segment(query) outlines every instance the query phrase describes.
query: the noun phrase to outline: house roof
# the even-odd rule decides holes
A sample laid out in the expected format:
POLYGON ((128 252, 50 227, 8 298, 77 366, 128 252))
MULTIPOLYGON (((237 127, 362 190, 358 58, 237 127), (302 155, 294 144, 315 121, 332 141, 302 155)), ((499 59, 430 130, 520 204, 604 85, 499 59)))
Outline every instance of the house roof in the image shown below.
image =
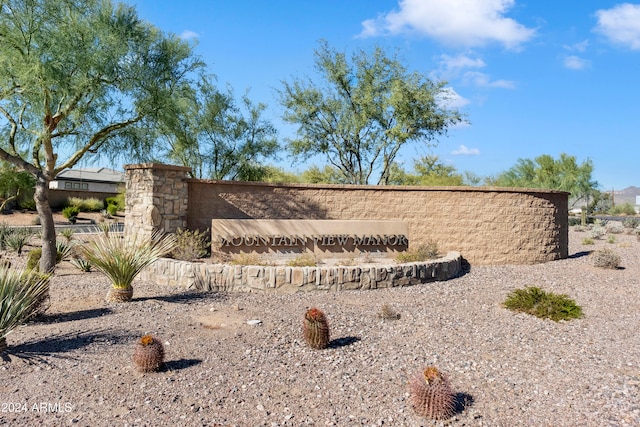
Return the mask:
POLYGON ((125 179, 125 173, 119 171, 102 167, 101 168, 69 169, 61 172, 56 176, 56 180, 83 181, 117 183, 122 183, 125 179))

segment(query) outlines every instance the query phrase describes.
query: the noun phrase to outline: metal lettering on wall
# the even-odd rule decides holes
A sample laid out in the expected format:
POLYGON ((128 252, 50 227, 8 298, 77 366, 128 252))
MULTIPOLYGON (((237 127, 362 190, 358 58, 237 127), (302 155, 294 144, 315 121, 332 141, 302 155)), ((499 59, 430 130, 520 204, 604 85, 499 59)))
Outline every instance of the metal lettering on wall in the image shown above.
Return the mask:
POLYGON ((267 246, 278 247, 304 246, 311 242, 317 246, 347 246, 352 245, 357 247, 362 246, 408 246, 408 238, 404 235, 352 235, 338 234, 334 235, 311 236, 285 235, 257 236, 259 235, 240 236, 222 237, 220 241, 220 247, 238 247, 242 246, 255 247, 267 246))

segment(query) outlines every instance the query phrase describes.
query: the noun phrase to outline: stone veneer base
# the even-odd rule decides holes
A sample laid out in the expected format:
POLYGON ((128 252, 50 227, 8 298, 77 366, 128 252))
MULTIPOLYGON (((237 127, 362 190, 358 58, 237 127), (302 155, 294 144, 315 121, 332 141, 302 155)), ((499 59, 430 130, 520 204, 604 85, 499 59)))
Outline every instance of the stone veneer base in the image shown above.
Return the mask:
POLYGON ((172 259, 162 258, 143 271, 140 278, 164 285, 171 285, 206 291, 292 293, 319 290, 333 291, 348 290, 363 290, 407 286, 436 281, 442 281, 454 278, 462 274, 463 260, 459 252, 449 252, 445 257, 429 261, 399 264, 387 264, 360 266, 324 266, 302 267, 276 266, 249 266, 182 261, 172 259))

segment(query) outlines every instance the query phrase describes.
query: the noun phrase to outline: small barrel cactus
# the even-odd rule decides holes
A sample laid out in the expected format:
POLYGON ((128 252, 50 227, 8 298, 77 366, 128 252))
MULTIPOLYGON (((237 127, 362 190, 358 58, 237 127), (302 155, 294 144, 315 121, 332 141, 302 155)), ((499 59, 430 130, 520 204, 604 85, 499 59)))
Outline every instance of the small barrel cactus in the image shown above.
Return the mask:
POLYGON ((311 308, 305 313, 304 320, 304 327, 303 332, 306 343, 313 349, 323 349, 327 347, 329 343, 329 326, 325 314, 320 310, 316 308, 311 308))
POLYGON ((453 393, 447 377, 434 366, 429 366, 422 372, 413 377, 409 384, 410 397, 413 408, 416 413, 421 416, 433 419, 446 419, 451 417, 455 411, 455 397, 453 393))
POLYGON ((133 358, 133 359, 139 371, 144 372, 150 372, 157 371, 164 363, 164 348, 161 342, 156 338, 150 335, 145 335, 137 342, 133 358))

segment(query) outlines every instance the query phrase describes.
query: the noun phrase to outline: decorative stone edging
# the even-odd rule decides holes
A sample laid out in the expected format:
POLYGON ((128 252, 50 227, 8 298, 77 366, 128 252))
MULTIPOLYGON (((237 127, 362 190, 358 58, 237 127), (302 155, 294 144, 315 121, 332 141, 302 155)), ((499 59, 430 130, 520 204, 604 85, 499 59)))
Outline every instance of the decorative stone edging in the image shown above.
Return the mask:
POLYGON ((276 266, 246 266, 183 261, 165 258, 160 259, 143 271, 140 278, 162 284, 208 291, 293 293, 317 290, 363 290, 392 287, 408 286, 435 281, 442 281, 458 277, 462 270, 462 258, 459 252, 449 252, 445 257, 429 261, 391 265, 355 266, 324 266, 302 267, 276 266))

